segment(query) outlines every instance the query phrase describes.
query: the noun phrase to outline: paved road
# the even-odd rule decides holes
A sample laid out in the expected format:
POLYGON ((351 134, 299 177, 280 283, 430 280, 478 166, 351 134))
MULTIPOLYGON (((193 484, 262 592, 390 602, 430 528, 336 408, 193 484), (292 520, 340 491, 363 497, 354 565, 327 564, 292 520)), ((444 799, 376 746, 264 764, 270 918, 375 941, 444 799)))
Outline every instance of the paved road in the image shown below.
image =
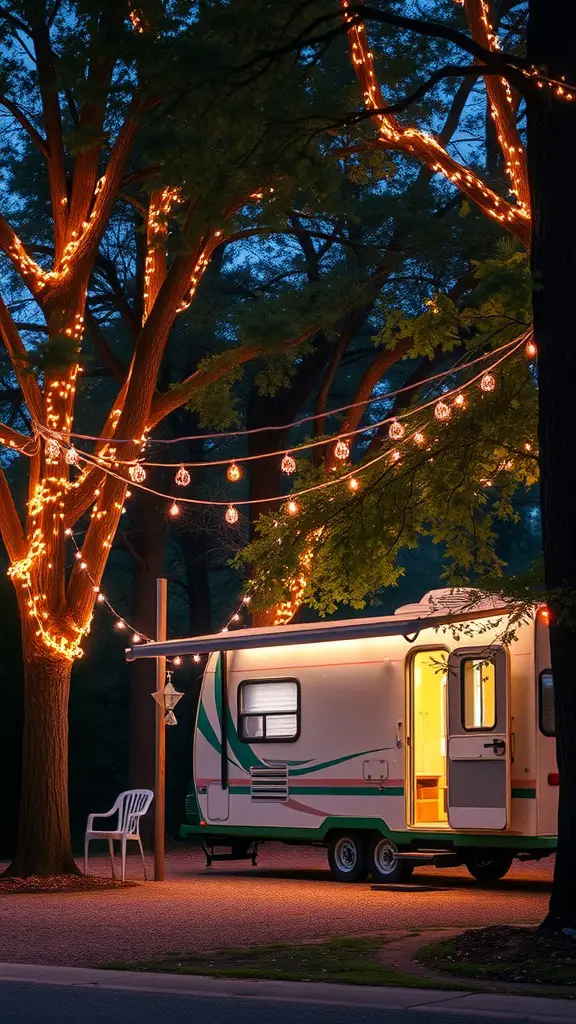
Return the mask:
MULTIPOLYGON (((8 896, 0 897, 0 962, 97 966, 115 959, 128 959, 189 950, 212 950, 224 945, 240 945, 342 934, 382 933, 410 927, 463 927, 493 923, 537 923, 545 914, 551 879, 551 861, 518 865, 502 883, 489 890, 480 889, 463 868, 443 871, 419 868, 414 877, 417 884, 402 891, 375 891, 369 883, 351 885, 333 882, 328 875, 324 850, 264 845, 257 868, 225 862, 206 870, 201 853, 186 849, 170 854, 167 863, 168 883, 148 883, 127 890, 64 895, 8 896)), ((100 874, 110 873, 108 861, 93 859, 91 869, 100 874)), ((135 857, 129 861, 134 878, 142 877, 135 857)))
MULTIPOLYGON (((401 1010, 393 1011, 258 1000, 219 998, 208 999, 190 996, 126 993, 80 988, 67 988, 36 984, 19 984, 2 982, 0 986, 0 1020, 5 1024, 133 1024, 207 1024, 268 1024, 272 1021, 276 1024, 486 1024, 487 1017, 460 1016, 422 1013, 401 1010)), ((514 1024, 527 1018, 506 1016, 507 1024, 514 1024)))

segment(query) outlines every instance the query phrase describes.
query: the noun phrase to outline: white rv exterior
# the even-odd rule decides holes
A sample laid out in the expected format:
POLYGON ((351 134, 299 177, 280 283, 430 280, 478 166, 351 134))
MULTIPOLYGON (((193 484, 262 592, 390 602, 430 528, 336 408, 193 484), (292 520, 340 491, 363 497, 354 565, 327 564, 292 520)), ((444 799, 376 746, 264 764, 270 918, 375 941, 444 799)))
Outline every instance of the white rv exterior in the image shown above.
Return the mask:
POLYGON ((189 823, 181 828, 183 836, 202 841, 210 858, 217 846, 230 846, 233 855, 246 854, 254 842, 266 840, 326 844, 333 876, 351 881, 369 874, 378 881, 406 879, 416 863, 465 864, 478 879, 490 882, 506 873, 514 856, 543 857, 556 847, 557 793, 553 696, 546 610, 517 625, 512 643, 503 646, 510 613, 477 604, 465 622, 446 621, 462 610, 463 597, 452 591, 432 591, 417 605, 407 606, 379 622, 384 635, 353 637, 376 620, 354 620, 337 626, 354 638, 321 641, 321 630, 334 634, 334 623, 265 630, 265 643, 274 643, 273 633, 282 633, 281 645, 214 652, 208 660, 200 697, 194 743, 193 785, 186 804, 189 823), (402 635, 405 623, 419 623, 410 636, 402 635), (286 643, 289 629, 297 642, 286 643))

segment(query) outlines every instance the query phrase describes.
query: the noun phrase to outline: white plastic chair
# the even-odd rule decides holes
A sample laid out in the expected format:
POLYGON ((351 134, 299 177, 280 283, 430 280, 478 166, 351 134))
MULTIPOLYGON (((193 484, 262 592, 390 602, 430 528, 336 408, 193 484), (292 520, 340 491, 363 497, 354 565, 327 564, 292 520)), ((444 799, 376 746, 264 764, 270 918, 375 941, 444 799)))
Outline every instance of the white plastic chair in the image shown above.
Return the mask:
POLYGON ((115 878, 114 857, 114 839, 120 840, 122 864, 121 879, 125 881, 126 859, 126 848, 128 840, 138 841, 144 869, 144 878, 147 879, 145 859, 140 834, 140 818, 148 811, 154 795, 152 791, 145 789, 135 789, 122 792, 117 798, 112 808, 107 812, 100 814, 93 813, 88 816, 85 836, 84 859, 84 874, 88 873, 88 856, 89 844, 92 839, 108 839, 113 878, 115 878), (118 813, 117 827, 112 830, 93 829, 95 818, 106 818, 118 813))

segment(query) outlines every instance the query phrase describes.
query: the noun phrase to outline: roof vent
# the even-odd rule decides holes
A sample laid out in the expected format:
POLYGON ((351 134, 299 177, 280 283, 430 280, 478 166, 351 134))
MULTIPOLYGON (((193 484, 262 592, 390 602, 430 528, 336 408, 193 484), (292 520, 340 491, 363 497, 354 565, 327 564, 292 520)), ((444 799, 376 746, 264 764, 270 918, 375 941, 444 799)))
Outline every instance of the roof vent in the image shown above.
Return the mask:
POLYGON ((469 610, 472 618, 475 612, 492 608, 502 608, 503 601, 495 595, 483 595, 478 591, 472 588, 447 588, 432 590, 425 594, 419 603, 410 604, 402 606, 395 611, 395 615, 422 617, 450 613, 465 612, 469 610))

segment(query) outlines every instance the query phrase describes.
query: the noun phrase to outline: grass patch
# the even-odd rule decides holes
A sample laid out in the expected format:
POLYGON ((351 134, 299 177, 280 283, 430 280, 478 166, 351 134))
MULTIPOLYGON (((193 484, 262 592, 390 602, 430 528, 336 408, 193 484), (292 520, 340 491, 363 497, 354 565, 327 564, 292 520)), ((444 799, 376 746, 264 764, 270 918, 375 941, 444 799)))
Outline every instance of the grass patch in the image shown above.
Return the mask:
POLYGON ((467 931, 456 937, 422 947, 418 952, 416 959, 422 965, 460 977, 491 981, 570 986, 576 986, 576 940, 573 936, 510 926, 496 926, 487 928, 467 931))
POLYGON ((448 981, 444 984, 395 970, 378 962, 378 953, 387 940, 385 936, 364 938, 332 938, 324 941, 295 944, 271 944, 238 948, 225 948, 206 953, 170 954, 150 960, 110 962, 98 966, 110 969, 163 972, 234 978, 262 978, 279 980, 322 981, 361 985, 401 986, 405 987, 461 989, 465 987, 448 981))

